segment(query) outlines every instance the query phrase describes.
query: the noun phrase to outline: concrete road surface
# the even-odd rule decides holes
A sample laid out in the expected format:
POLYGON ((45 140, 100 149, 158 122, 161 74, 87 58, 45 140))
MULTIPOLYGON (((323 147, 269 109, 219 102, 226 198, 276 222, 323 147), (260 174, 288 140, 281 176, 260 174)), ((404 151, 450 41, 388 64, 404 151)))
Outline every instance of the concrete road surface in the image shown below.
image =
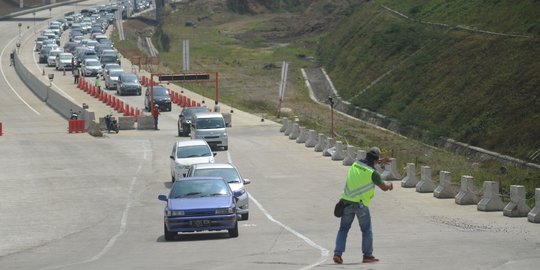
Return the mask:
MULTIPOLYGON (((163 236, 163 202, 157 200, 158 194, 167 194, 170 184, 169 155, 175 141, 189 139, 176 136, 176 121, 180 107, 163 114, 159 131, 122 131, 99 138, 84 134, 68 134, 66 121, 32 94, 9 66, 9 52, 14 46, 18 32, 17 21, 0 21, 0 30, 5 38, 0 40, 0 120, 3 124, 4 135, 0 139, 0 269, 36 270, 53 269, 210 269, 452 269, 540 269, 540 226, 529 222, 524 218, 506 218, 499 212, 478 212, 475 206, 457 206, 453 200, 437 199, 431 194, 420 194, 411 189, 400 188, 397 182, 392 192, 377 191, 371 209, 373 221, 375 254, 381 261, 375 264, 361 264, 361 238, 356 221, 350 233, 343 265, 335 265, 331 259, 339 220, 331 214, 343 187, 348 167, 289 139, 278 131, 281 125, 235 109, 233 116, 234 125, 229 130, 229 151, 218 151, 217 162, 233 162, 252 183, 246 187, 251 197, 249 220, 239 222, 240 237, 230 239, 222 232, 192 234, 171 242, 165 242, 163 236)), ((69 80, 55 80, 57 87, 81 103, 95 102, 90 96, 76 92, 69 80)), ((25 50, 21 56, 39 77, 40 71, 31 61, 33 52, 25 50)), ((75 6, 52 9, 53 16, 61 16, 75 6)), ((26 25, 33 26, 32 14, 18 18, 26 25)), ((49 10, 36 12, 36 17, 47 18, 49 10)), ((130 102, 143 104, 142 97, 129 97, 130 102)), ((91 106, 104 115, 108 107, 91 106)))

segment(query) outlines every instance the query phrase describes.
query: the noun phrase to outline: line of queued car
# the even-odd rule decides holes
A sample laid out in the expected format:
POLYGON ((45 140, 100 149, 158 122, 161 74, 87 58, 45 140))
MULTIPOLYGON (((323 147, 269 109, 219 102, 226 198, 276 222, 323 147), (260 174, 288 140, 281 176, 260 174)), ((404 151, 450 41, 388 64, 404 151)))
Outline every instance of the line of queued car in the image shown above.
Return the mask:
MULTIPOLYGON (((164 236, 167 241, 175 239, 177 233, 186 232, 227 230, 230 237, 238 237, 238 220, 249 220, 249 196, 244 185, 251 184, 250 180, 242 177, 237 167, 229 163, 214 163, 216 152, 212 151, 211 145, 217 148, 221 145, 221 140, 226 138, 215 136, 199 137, 195 134, 208 131, 215 132, 226 132, 225 122, 221 114, 209 111, 207 107, 201 106, 199 107, 184 107, 179 115, 178 126, 178 134, 185 136, 191 135, 191 140, 175 141, 170 156, 170 165, 171 179, 173 183, 169 196, 159 195, 159 199, 167 202, 164 212, 164 236), (218 187, 210 188, 210 182, 222 188, 217 193, 218 187), (195 185, 191 183, 202 182, 206 184, 195 185)), ((228 146, 222 146, 226 151, 228 146)))
POLYGON ((105 33, 110 25, 115 22, 115 13, 120 8, 131 10, 129 1, 118 1, 117 3, 82 9, 80 13, 75 13, 49 23, 48 28, 42 30, 36 40, 35 48, 39 55, 39 62, 61 71, 71 71, 77 67, 81 76, 98 78, 104 81, 105 89, 116 90, 118 95, 142 95, 142 87, 136 74, 124 71, 121 67, 120 55, 114 47, 112 42, 105 33), (62 32, 70 30, 66 37, 68 41, 60 47, 62 32))
MULTIPOLYGON (((168 241, 173 240, 181 233, 189 233, 201 231, 227 231, 229 237, 239 237, 238 221, 249 219, 249 196, 244 187, 252 181, 242 177, 237 168, 230 163, 214 163, 215 155, 209 142, 214 146, 218 146, 215 141, 192 137, 192 139, 175 142, 170 155, 171 178, 173 183, 168 196, 159 194, 158 199, 166 202, 164 213, 164 238, 168 241)), ((78 13, 70 15, 50 23, 48 28, 41 31, 36 40, 36 50, 39 54, 39 62, 61 71, 79 68, 80 76, 102 78, 105 90, 116 90, 118 95, 142 95, 142 87, 136 74, 126 72, 122 69, 118 52, 114 48, 112 42, 104 33, 113 21, 114 3, 93 8, 87 8, 78 13), (60 38, 63 32, 69 30, 68 41, 60 48, 60 38)), ((169 90, 160 84, 145 89, 144 107, 149 111, 156 105, 162 111, 171 111, 172 107, 169 90)), ((192 133, 189 125, 191 117, 199 113, 212 113, 205 107, 185 107, 180 114, 179 127, 179 134, 186 136, 192 133)), ((129 5, 129 2, 122 1, 117 4, 129 5)), ((225 124, 223 120, 220 129, 225 129, 225 124)))

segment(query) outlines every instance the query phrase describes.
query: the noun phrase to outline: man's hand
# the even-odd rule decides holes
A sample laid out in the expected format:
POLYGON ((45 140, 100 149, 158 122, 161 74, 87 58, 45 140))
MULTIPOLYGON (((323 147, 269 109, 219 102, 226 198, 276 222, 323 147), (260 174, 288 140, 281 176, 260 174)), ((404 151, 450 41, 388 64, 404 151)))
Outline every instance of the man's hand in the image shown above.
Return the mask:
POLYGON ((380 189, 384 191, 393 190, 393 184, 390 182, 385 182, 383 183, 378 185, 380 189))
POLYGON ((390 163, 390 159, 388 157, 384 157, 384 158, 378 160, 378 163, 384 165, 388 164, 390 163))

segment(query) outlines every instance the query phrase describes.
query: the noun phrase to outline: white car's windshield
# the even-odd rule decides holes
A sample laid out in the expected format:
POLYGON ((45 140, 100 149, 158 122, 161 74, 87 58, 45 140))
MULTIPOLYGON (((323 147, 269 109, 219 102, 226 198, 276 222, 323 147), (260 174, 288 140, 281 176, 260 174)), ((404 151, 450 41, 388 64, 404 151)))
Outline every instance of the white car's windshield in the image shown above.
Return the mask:
POLYGON ((211 150, 206 146, 202 145, 196 145, 194 146, 186 146, 177 148, 176 154, 178 159, 179 158, 187 158, 202 157, 211 156, 212 154, 211 150))
POLYGON ((225 126, 223 119, 219 118, 208 118, 206 119, 198 119, 197 122, 197 129, 209 129, 224 128, 225 126))
POLYGON ((240 182, 240 178, 237 172, 234 168, 213 168, 209 169, 195 169, 192 176, 204 176, 221 177, 225 180, 230 183, 236 183, 240 182))

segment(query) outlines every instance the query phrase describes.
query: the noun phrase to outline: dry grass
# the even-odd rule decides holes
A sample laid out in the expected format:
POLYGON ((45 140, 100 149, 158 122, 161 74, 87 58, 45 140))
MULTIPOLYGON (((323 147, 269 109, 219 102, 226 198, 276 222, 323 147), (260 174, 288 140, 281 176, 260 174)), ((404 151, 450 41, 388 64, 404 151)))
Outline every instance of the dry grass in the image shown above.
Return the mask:
MULTIPOLYGON (((278 102, 278 92, 282 61, 289 61, 289 72, 285 97, 282 107, 291 108, 294 116, 299 117, 301 125, 328 134, 331 126, 329 107, 311 102, 300 68, 314 66, 299 55, 310 56, 315 54, 317 37, 305 36, 295 40, 282 40, 281 26, 287 18, 282 14, 271 14, 263 16, 241 16, 222 12, 213 14, 203 21, 197 21, 197 17, 208 13, 199 14, 191 12, 182 13, 179 11, 168 18, 164 26, 164 32, 168 34, 174 45, 169 52, 160 52, 161 62, 169 68, 177 72, 181 72, 182 54, 182 39, 190 38, 192 69, 196 71, 219 72, 220 100, 224 103, 256 114, 265 113, 267 117, 279 121, 276 117, 278 102), (196 27, 185 27, 183 23, 188 20, 196 22, 196 27), (281 38, 272 39, 272 29, 280 30, 274 35, 281 38)), ((454 182, 458 182, 461 175, 473 175, 479 188, 483 181, 501 180, 503 191, 508 189, 510 185, 519 183, 525 185, 528 191, 528 198, 532 196, 540 178, 540 171, 511 166, 495 162, 478 162, 395 135, 350 118, 335 114, 336 139, 364 148, 375 145, 380 146, 385 155, 395 157, 398 162, 398 168, 404 168, 407 163, 415 163, 419 172, 420 166, 427 165, 433 168, 433 179, 437 180, 439 171, 444 170, 451 171, 454 176, 454 182), (508 168, 507 174, 501 175, 499 169, 504 166, 508 168)), ((215 90, 213 84, 200 83, 184 86, 211 99, 215 90)))

